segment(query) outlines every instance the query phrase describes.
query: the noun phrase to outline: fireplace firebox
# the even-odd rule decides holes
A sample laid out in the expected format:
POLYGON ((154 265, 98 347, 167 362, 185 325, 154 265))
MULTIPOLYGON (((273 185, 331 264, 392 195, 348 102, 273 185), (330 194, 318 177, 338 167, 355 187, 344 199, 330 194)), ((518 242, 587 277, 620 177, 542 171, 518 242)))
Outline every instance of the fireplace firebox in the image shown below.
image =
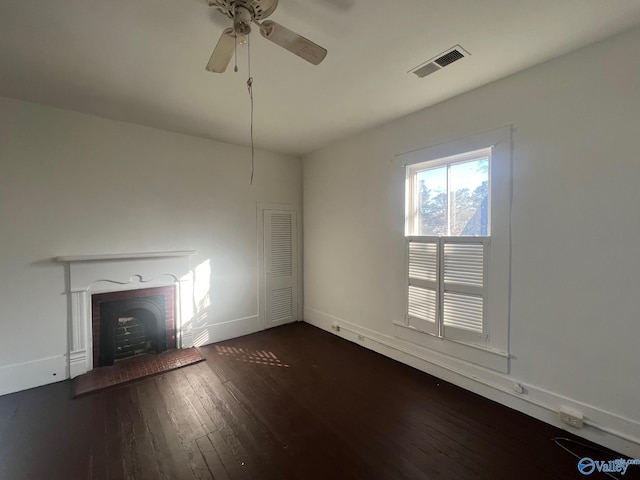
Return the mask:
POLYGON ((176 340, 174 303, 175 291, 173 286, 111 292, 92 295, 93 329, 93 367, 113 365, 115 361, 146 353, 160 353, 168 349, 176 348, 176 340))
POLYGON ((103 302, 100 307, 100 343, 99 366, 113 365, 114 361, 149 352, 161 353, 166 350, 166 334, 163 296, 155 296, 142 299, 129 299, 107 302, 103 302))

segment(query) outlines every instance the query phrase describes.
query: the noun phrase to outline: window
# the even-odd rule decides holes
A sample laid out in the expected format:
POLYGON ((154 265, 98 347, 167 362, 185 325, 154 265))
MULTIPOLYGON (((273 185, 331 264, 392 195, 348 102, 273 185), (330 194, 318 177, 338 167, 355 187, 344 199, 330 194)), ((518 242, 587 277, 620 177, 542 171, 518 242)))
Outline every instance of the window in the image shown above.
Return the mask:
POLYGON ((406 169, 406 210, 405 219, 407 288, 405 319, 397 323, 396 333, 399 338, 500 371, 508 370, 508 343, 511 179, 511 127, 503 127, 492 131, 428 147, 401 155, 406 169))
POLYGON ((408 235, 429 236, 488 236, 490 229, 490 171, 491 148, 412 165, 407 168, 407 182, 409 190, 408 201, 409 219, 407 229, 408 235))
POLYGON ((487 337, 485 326, 485 262, 489 240, 490 222, 490 180, 491 148, 415 164, 407 167, 408 204, 407 231, 412 234, 407 239, 408 273, 407 323, 418 330, 440 337, 484 345, 487 337))

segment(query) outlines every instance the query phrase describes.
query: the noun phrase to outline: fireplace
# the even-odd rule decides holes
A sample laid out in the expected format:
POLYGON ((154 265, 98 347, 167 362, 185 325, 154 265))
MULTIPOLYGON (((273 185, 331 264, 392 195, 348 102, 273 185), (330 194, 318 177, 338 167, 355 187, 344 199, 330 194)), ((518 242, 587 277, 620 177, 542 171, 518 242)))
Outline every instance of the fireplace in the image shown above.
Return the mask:
POLYGON ((115 361, 146 353, 160 353, 168 349, 176 349, 175 312, 175 286, 161 287, 112 292, 92 295, 92 327, 93 367, 113 365, 115 361))
POLYGON ((176 348, 190 348, 193 344, 191 318, 193 314, 193 290, 190 265, 190 257, 198 252, 192 251, 173 251, 144 253, 92 255, 57 257, 58 261, 66 263, 67 283, 69 299, 69 331, 68 376, 73 378, 101 365, 108 365, 127 356, 176 348))

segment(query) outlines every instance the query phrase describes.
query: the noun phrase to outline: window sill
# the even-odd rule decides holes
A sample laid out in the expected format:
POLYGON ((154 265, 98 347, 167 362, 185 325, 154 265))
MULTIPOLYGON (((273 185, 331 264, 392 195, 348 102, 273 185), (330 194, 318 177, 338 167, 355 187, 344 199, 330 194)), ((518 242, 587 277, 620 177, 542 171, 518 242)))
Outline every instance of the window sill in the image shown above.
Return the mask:
POLYGON ((508 353, 485 347, 442 338, 433 335, 419 330, 414 327, 398 322, 394 322, 394 334, 396 338, 428 349, 443 354, 459 359, 502 373, 508 373, 509 369, 509 357, 508 353))

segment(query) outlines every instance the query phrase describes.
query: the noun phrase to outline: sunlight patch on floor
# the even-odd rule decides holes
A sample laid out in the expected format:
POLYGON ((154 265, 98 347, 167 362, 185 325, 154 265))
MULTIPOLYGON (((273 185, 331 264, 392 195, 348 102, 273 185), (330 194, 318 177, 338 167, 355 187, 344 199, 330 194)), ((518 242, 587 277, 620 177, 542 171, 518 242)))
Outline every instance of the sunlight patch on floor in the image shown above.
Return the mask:
POLYGON ((274 353, 266 350, 258 351, 259 350, 252 351, 243 348, 220 346, 216 346, 216 352, 221 355, 232 357, 237 360, 249 363, 259 364, 271 366, 289 368, 289 365, 282 363, 274 353))

